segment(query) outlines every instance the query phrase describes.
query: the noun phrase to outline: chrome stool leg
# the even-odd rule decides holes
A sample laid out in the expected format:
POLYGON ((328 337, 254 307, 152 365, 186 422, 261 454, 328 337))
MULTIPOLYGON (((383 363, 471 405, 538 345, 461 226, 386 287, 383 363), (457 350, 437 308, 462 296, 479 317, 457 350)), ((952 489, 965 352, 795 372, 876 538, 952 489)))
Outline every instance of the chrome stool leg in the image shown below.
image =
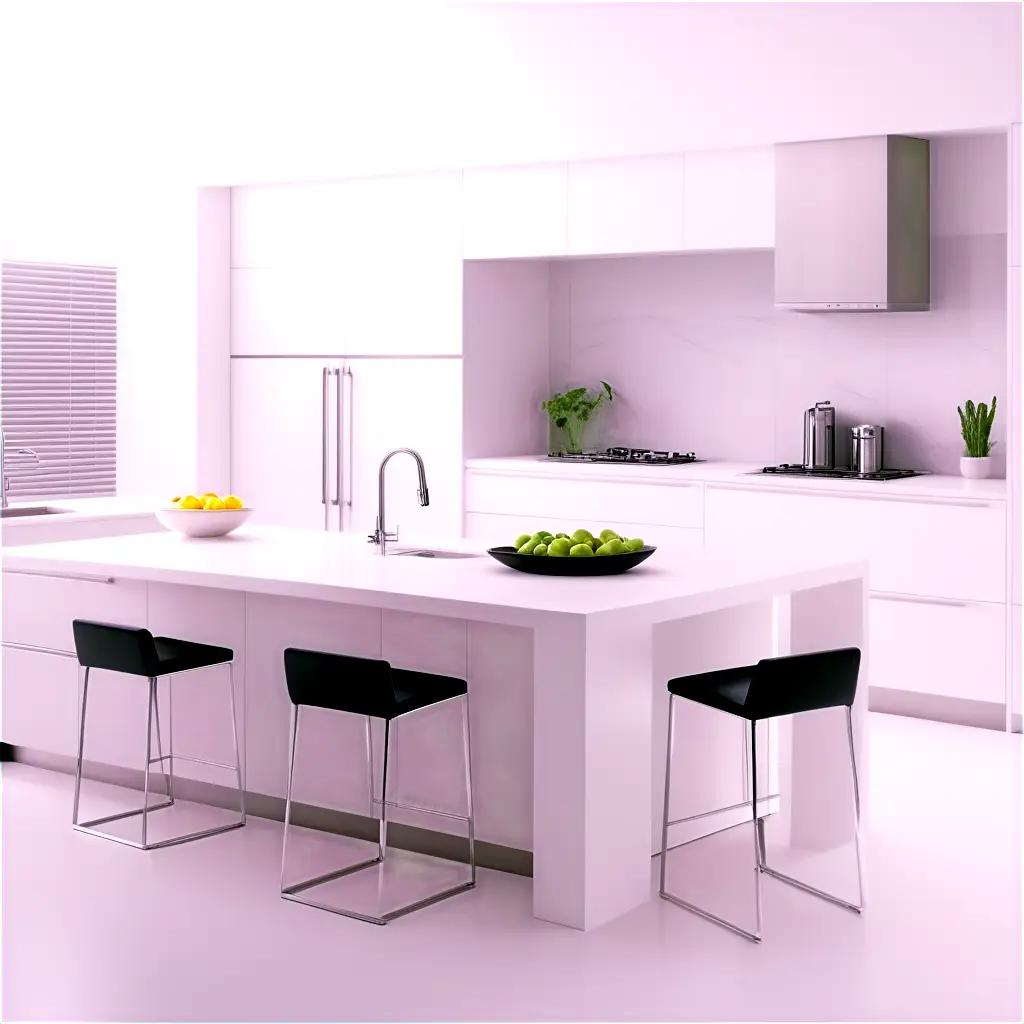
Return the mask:
MULTIPOLYGON (((236 707, 233 666, 233 662, 228 662, 228 676, 232 733, 232 739, 235 761, 235 772, 239 797, 239 806, 240 824, 244 824, 246 820, 245 789, 239 743, 236 714, 236 707)), ((172 775, 173 773, 173 760, 172 762, 172 775)))
POLYGON ((471 875, 471 881, 474 885, 476 881, 475 838, 474 812, 472 782, 472 766, 470 728, 470 716, 468 691, 463 700, 462 716, 465 777, 467 808, 467 831, 469 860, 471 875))
POLYGON ((286 885, 288 839, 290 830, 296 755, 299 736, 299 718, 300 706, 293 704, 291 710, 291 724, 289 750, 289 766, 287 784, 282 849, 280 892, 284 899, 374 923, 387 923, 370 917, 353 913, 348 913, 301 895, 304 891, 320 884, 336 879, 381 862, 382 858, 378 848, 378 855, 371 859, 362 861, 350 866, 297 882, 290 885, 286 885))
POLYGON ((381 813, 379 821, 378 844, 378 857, 381 862, 385 859, 387 851, 387 781, 390 749, 391 745, 390 730, 390 722, 385 719, 382 765, 381 802, 381 813))
MULTIPOLYGON (((463 748, 466 761, 467 817, 427 807, 416 806, 387 799, 388 767, 393 755, 392 721, 385 719, 381 787, 381 813, 378 829, 377 855, 372 858, 286 886, 287 845, 290 826, 296 751, 298 743, 298 705, 292 705, 292 723, 282 852, 281 885, 282 898, 346 917, 378 925, 385 925, 397 918, 426 907, 459 893, 475 887, 476 879, 468 700, 467 695, 463 708, 463 748), (309 889, 384 862, 387 855, 388 807, 406 809, 466 821, 468 832, 470 879, 436 893, 377 916, 363 914, 315 900, 304 894, 309 889)), ((377 800, 373 793, 373 751, 370 721, 367 717, 367 751, 371 812, 377 800)))
POLYGON ((73 829, 141 850, 151 850, 179 844, 239 828, 245 824, 245 811, 240 752, 236 725, 232 662, 228 664, 231 683, 231 710, 235 762, 233 766, 178 754, 179 760, 205 764, 234 771, 238 780, 240 819, 228 824, 204 829, 152 843, 148 841, 149 814, 174 806, 173 787, 173 712, 172 687, 168 681, 169 718, 168 722, 169 740, 168 754, 163 754, 158 691, 159 677, 148 677, 146 756, 143 778, 143 807, 105 816, 79 823, 80 790, 84 755, 85 719, 90 669, 85 668, 80 709, 78 755, 76 765, 76 781, 73 811, 73 829), (98 826, 133 816, 141 816, 141 841, 120 837, 100 830, 98 826), (149 797, 151 765, 166 763, 170 769, 163 772, 167 787, 167 800, 149 806, 149 797), (158 758, 152 758, 153 723, 156 719, 158 758))
POLYGON ((854 814, 854 835, 858 880, 859 902, 855 904, 810 885, 800 880, 769 867, 764 853, 763 824, 761 828, 760 851, 760 870, 769 876, 854 913, 860 914, 864 908, 863 883, 860 840, 860 812, 859 787, 855 759, 851 707, 845 707, 852 777, 854 814))
POLYGON ((79 706, 78 741, 72 823, 74 827, 78 825, 82 771, 83 764, 86 711, 90 669, 86 667, 80 667, 80 675, 82 676, 81 695, 79 706))
MULTIPOLYGON (((159 680, 155 681, 155 696, 154 700, 158 756, 155 763, 163 765, 166 760, 169 768, 163 771, 166 793, 169 803, 173 804, 174 800, 173 793, 173 737, 171 733, 171 725, 170 716, 168 721, 169 737, 168 756, 165 758, 162 746, 162 735, 159 705, 159 680)), ((168 677, 168 699, 170 700, 171 677, 168 677)))
POLYGON ((751 931, 680 898, 667 890, 666 883, 671 772, 673 760, 674 734, 674 694, 669 694, 669 718, 666 763, 665 796, 664 800, 659 895, 664 899, 707 920, 755 942, 761 942, 762 915, 757 806, 756 748, 756 732, 752 722, 751 736, 752 784, 752 820, 754 851, 754 888, 756 919, 756 931, 751 931))
POLYGON ((146 757, 144 773, 144 786, 143 790, 144 796, 142 809, 141 838, 142 847, 146 849, 147 843, 149 782, 152 759, 152 740, 153 708, 156 696, 156 679, 150 676, 148 697, 147 716, 146 757))

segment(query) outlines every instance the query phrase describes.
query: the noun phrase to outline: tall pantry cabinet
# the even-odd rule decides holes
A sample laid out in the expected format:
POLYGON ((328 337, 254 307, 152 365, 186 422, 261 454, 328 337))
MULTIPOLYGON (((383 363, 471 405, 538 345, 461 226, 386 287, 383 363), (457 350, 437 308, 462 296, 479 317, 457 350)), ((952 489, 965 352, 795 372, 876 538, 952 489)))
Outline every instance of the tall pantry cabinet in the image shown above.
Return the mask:
POLYGON ((235 188, 232 197, 231 487, 256 509, 256 523, 370 532, 375 527, 378 465, 389 449, 408 446, 423 455, 431 497, 428 508, 418 506, 413 460, 398 457, 388 466, 388 526, 406 535, 458 535, 461 531, 462 423, 462 258, 460 173, 452 172, 311 184, 235 188))

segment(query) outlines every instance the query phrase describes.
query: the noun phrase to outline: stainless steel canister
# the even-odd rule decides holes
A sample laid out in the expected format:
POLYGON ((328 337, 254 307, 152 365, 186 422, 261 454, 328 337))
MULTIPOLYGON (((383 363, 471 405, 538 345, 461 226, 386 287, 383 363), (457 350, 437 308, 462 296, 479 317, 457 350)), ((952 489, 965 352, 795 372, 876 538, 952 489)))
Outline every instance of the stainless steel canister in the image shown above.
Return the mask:
POLYGON ((881 425, 862 424, 851 427, 851 466, 860 474, 868 474, 877 472, 883 468, 883 441, 884 429, 881 425))
POLYGON ((835 469, 835 410, 829 401, 815 403, 814 407, 806 410, 804 418, 804 466, 809 469, 835 469))

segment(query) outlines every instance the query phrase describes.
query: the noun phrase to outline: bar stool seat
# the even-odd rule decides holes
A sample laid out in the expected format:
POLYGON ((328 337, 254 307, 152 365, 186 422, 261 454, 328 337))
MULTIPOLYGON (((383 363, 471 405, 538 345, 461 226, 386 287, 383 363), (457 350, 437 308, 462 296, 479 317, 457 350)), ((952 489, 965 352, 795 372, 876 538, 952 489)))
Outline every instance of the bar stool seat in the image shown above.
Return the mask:
POLYGON ((467 681, 459 678, 391 667, 388 661, 292 648, 284 651, 285 680, 292 707, 281 870, 281 892, 282 898, 355 919, 379 925, 474 887, 476 879, 470 736, 467 681), (286 884, 289 833, 291 825, 294 777, 301 709, 312 707, 365 717, 369 800, 371 811, 380 806, 376 856, 297 882, 286 884), (469 879, 379 915, 358 912, 312 898, 308 890, 384 862, 387 855, 387 809, 396 807, 463 821, 467 828, 469 879), (388 774, 395 722, 401 717, 455 699, 461 699, 463 752, 466 786, 467 815, 425 807, 404 804, 388 798, 388 774), (382 779, 379 799, 374 792, 374 765, 371 719, 383 719, 382 779))
POLYGON ((224 832, 245 825, 245 803, 236 719, 232 649, 164 636, 155 637, 148 629, 86 620, 72 620, 76 651, 82 673, 78 748, 72 826, 77 830, 145 850, 172 845, 224 832), (94 668, 147 678, 149 684, 143 807, 83 822, 78 822, 84 752, 87 704, 90 673, 94 668), (158 683, 160 677, 227 665, 234 764, 225 764, 174 753, 171 690, 168 680, 168 754, 163 754, 158 683), (174 805, 173 785, 175 756, 181 761, 205 764, 230 771, 235 775, 239 796, 239 819, 228 824, 205 829, 153 843, 148 842, 148 820, 151 813, 174 805), (99 825, 134 816, 141 816, 141 842, 99 830, 99 825), (166 801, 155 805, 149 803, 150 775, 152 765, 160 765, 166 786, 166 801), (152 757, 153 720, 156 724, 157 758, 152 757))
POLYGON ((745 707, 756 666, 746 666, 676 678, 669 681, 668 689, 671 694, 731 714, 750 719, 754 717, 751 708, 745 707))
POLYGON ((467 695, 467 684, 463 679, 392 667, 385 661, 288 648, 284 654, 289 694, 293 703, 388 720, 437 703, 467 695))
POLYGON ((667 684, 669 709, 659 895, 670 902, 756 942, 761 942, 762 911, 760 875, 764 874, 858 914, 864 909, 860 840, 860 804, 851 710, 856 695, 861 653, 854 647, 763 660, 755 664, 670 679, 667 684), (744 744, 751 777, 751 799, 734 807, 751 806, 754 835, 754 854, 756 927, 753 931, 692 904, 666 890, 668 828, 707 816, 703 813, 673 820, 669 816, 673 751, 674 701, 677 697, 730 714, 749 722, 749 745, 744 744), (763 816, 758 813, 759 799, 757 761, 757 725, 762 720, 832 708, 844 709, 851 770, 855 845, 859 899, 855 904, 771 868, 766 859, 763 816))
POLYGON ((156 675, 173 674, 232 662, 234 657, 232 649, 167 637, 155 636, 154 641, 158 662, 156 675))

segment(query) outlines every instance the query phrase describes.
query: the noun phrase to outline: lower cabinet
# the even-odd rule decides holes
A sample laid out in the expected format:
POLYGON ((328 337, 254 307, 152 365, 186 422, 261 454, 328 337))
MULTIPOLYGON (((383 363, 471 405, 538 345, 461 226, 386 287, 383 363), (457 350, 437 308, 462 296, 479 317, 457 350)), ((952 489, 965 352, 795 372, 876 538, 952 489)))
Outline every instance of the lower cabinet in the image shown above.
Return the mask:
MULTIPOLYGON (((3 572, 3 740, 13 745, 61 755, 77 754, 78 664, 74 656, 73 619, 84 618, 133 626, 146 626, 146 585, 142 582, 76 574, 7 571, 3 572)), ((93 671, 90 676, 85 757, 90 760, 141 768, 145 758, 146 682, 111 672, 93 671)))
POLYGON ((957 500, 811 494, 709 485, 706 505, 708 542, 715 545, 741 544, 790 545, 868 558, 871 589, 869 686, 920 694, 1004 704, 1010 655, 1007 631, 1005 509, 1002 502, 969 499, 957 500))
POLYGON ((3 740, 10 744, 61 755, 73 755, 77 749, 76 725, 77 721, 76 697, 78 684, 78 664, 73 658, 6 647, 2 652, 2 706, 3 740))
POLYGON ((1007 648, 1006 606, 1002 604, 943 601, 934 599, 874 594, 869 605, 870 681, 872 686, 918 693, 1003 704, 1006 698, 1007 648))

